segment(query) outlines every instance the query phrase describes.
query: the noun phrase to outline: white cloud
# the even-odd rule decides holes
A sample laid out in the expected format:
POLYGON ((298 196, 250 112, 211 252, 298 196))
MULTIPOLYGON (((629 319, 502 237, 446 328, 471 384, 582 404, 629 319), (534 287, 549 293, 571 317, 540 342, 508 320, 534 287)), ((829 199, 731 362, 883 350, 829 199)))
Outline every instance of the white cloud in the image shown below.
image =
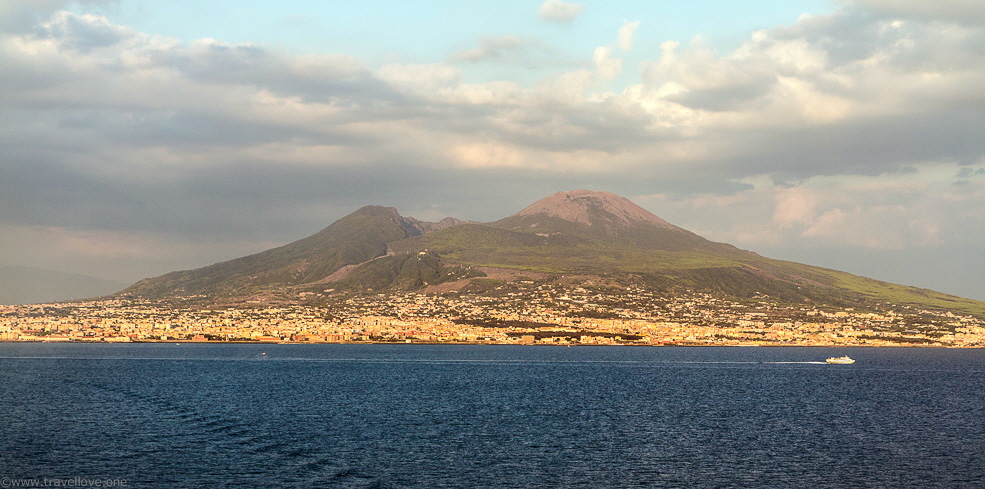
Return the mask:
POLYGON ((617 77, 622 72, 622 60, 613 56, 612 48, 603 46, 596 48, 593 54, 593 62, 600 76, 605 79, 611 80, 617 77))
MULTIPOLYGON (((621 74, 623 69, 622 59, 615 56, 615 48, 612 44, 604 46, 599 46, 593 52, 592 60, 599 77, 604 80, 613 80, 621 74)), ((632 50, 634 32, 640 23, 639 21, 631 23, 627 22, 617 30, 617 41, 616 45, 624 52, 632 50)))
POLYGON ((624 25, 620 27, 617 33, 617 37, 619 46, 622 51, 632 51, 635 32, 640 25, 642 21, 636 21, 634 22, 624 22, 624 25))
POLYGON ((583 9, 583 5, 579 4, 565 2, 560 0, 546 0, 541 5, 538 11, 539 16, 542 20, 554 22, 569 22, 573 20, 580 14, 583 9))

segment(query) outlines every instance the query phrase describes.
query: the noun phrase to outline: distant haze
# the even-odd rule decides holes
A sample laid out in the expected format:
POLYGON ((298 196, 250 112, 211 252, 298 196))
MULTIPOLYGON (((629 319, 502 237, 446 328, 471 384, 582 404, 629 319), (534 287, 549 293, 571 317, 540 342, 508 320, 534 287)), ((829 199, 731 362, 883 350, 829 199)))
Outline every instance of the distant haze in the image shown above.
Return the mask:
POLYGON ((101 296, 120 291, 129 284, 78 274, 73 274, 49 270, 23 267, 0 267, 0 304, 6 305, 42 303, 101 296))

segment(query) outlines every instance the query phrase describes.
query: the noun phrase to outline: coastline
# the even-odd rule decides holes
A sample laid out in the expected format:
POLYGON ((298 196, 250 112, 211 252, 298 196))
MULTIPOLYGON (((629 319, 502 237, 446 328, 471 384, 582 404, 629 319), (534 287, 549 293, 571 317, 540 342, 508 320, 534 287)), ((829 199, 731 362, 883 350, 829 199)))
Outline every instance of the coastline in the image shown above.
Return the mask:
POLYGON ((948 345, 919 343, 909 344, 878 344, 818 343, 727 343, 715 342, 643 343, 636 342, 596 344, 590 343, 574 343, 568 344, 471 341, 441 341, 437 342, 417 341, 217 341, 213 340, 197 341, 154 340, 108 341, 93 340, 79 341, 50 341, 42 339, 10 340, 4 338, 0 343, 65 344, 88 345, 130 345, 153 344, 172 344, 176 346, 195 345, 380 345, 435 346, 443 345, 460 346, 515 346, 538 347, 640 347, 667 348, 717 347, 730 348, 750 348, 769 347, 792 348, 881 348, 962 349, 985 349, 985 346, 973 345, 948 345))

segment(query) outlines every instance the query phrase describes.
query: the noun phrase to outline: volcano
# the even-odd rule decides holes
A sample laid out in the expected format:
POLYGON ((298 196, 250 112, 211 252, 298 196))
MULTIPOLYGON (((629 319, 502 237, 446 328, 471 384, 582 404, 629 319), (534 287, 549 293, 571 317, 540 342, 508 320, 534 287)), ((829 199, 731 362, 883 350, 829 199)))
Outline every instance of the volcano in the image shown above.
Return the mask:
POLYGON ((161 299, 195 296, 207 301, 228 301, 250 297, 292 302, 333 294, 404 292, 482 294, 497 284, 534 279, 542 281, 575 280, 621 289, 640 287, 663 294, 701 293, 741 300, 767 297, 778 302, 849 307, 891 303, 985 315, 985 303, 924 289, 887 283, 825 268, 767 258, 726 243, 713 242, 666 221, 621 196, 605 192, 577 190, 552 194, 505 218, 489 223, 467 222, 449 218, 435 224, 400 215, 393 207, 365 206, 311 236, 270 250, 192 270, 179 271, 140 281, 119 294, 128 296, 161 299))

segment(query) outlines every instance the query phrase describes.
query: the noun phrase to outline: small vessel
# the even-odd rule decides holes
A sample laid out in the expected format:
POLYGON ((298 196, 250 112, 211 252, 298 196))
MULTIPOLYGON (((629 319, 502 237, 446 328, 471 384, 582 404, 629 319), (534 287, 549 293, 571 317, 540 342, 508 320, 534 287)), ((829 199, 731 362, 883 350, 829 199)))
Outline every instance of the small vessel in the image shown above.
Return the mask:
POLYGON ((851 364, 855 363, 855 360, 850 358, 850 357, 846 355, 841 357, 830 357, 826 359, 826 362, 830 364, 851 364))

